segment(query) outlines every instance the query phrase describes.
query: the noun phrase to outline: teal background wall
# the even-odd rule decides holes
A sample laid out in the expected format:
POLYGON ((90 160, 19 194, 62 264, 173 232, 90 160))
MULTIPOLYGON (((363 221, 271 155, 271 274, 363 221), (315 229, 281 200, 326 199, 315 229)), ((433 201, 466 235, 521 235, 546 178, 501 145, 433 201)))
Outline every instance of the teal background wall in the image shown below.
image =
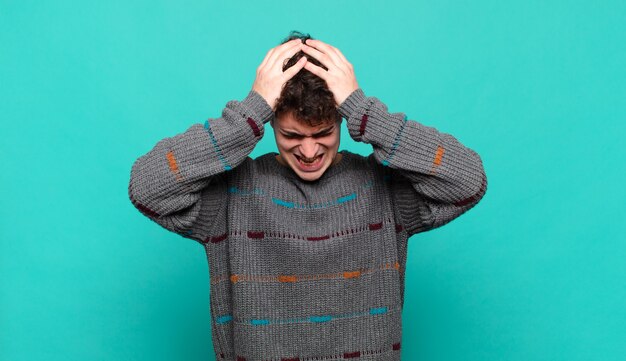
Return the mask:
MULTIPOLYGON (((209 274, 204 252, 199 244, 166 231, 140 214, 126 196, 132 162, 163 138, 182 132, 194 123, 218 116, 228 100, 244 98, 254 82, 255 70, 269 50, 295 28, 339 48, 354 66, 357 78, 366 95, 379 97, 391 110, 451 134, 481 155, 489 180, 488 192, 476 208, 444 227, 410 238, 404 319, 403 360, 624 360, 626 353, 626 191, 626 153, 624 144, 626 109, 626 3, 622 1, 313 1, 309 2, 205 1, 0 1, 0 193, 0 360, 213 360, 209 318, 209 274)), ((372 148, 350 140, 344 125, 342 147, 367 155, 372 148)), ((251 156, 276 149, 270 129, 251 156)))

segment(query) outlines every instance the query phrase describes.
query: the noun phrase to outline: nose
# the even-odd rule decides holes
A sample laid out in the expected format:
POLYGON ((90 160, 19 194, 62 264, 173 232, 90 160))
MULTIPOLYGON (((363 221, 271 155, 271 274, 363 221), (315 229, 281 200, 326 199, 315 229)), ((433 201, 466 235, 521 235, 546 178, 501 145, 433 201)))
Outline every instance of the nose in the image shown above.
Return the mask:
POLYGON ((300 145, 300 152, 304 157, 308 158, 312 158, 317 155, 317 153, 319 149, 319 144, 313 139, 309 137, 305 137, 302 141, 300 145))

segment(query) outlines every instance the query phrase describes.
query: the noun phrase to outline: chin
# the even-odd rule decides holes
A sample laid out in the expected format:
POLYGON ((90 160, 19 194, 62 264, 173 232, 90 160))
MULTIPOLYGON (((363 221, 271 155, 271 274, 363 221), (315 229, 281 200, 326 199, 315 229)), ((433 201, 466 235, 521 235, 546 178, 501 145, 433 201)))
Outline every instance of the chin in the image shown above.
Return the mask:
POLYGON ((314 173, 304 173, 296 171, 296 173, 299 177, 301 180, 306 181, 310 181, 310 182, 318 180, 323 174, 325 170, 326 169, 324 169, 314 173))

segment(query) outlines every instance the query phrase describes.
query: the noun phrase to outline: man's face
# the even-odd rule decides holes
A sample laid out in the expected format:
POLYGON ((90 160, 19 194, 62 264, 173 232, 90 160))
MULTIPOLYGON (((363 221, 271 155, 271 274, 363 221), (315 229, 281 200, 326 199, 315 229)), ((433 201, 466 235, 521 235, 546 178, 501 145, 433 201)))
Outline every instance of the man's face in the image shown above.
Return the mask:
POLYGON ((295 120, 289 113, 273 120, 273 127, 277 146, 280 154, 277 156, 277 160, 284 165, 289 166, 302 180, 313 181, 321 177, 329 166, 340 159, 341 154, 337 153, 340 140, 340 122, 333 122, 313 127, 295 120))

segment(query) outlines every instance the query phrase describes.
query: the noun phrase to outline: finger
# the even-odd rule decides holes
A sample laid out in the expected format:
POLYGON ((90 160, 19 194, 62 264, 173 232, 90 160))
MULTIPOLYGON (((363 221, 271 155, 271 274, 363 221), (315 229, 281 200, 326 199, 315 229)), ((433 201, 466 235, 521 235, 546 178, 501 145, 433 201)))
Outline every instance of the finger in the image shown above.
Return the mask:
POLYGON ((267 52, 267 53, 261 64, 259 65, 258 69, 259 69, 263 68, 266 64, 268 60, 271 56, 274 50, 274 47, 267 52))
POLYGON ((333 49, 335 52, 345 63, 349 63, 345 56, 342 53, 338 48, 333 47, 333 49))
POLYGON ((344 64, 344 60, 334 51, 335 48, 329 45, 318 40, 312 39, 307 39, 306 44, 313 47, 327 55, 335 64, 339 66, 344 64))
POLYGON ((326 46, 327 47, 341 59, 346 65, 350 63, 348 61, 338 48, 335 47, 317 40, 317 41, 321 43, 322 46, 326 46))
POLYGON ((341 61, 337 62, 337 60, 332 58, 328 55, 312 47, 305 44, 302 48, 302 51, 318 60, 319 61, 330 70, 333 68, 338 68, 342 70, 347 70, 345 64, 341 61))
POLYGON ((282 44, 273 48, 269 50, 259 67, 260 68, 264 67, 275 52, 280 49, 291 46, 292 45, 297 43, 296 41, 302 42, 299 40, 301 39, 293 39, 293 40, 282 44))
POLYGON ((296 74, 304 67, 307 62, 307 58, 305 57, 300 58, 295 64, 286 70, 285 71, 283 77, 284 75, 284 81, 286 81, 290 79, 296 74))
POLYGON ((302 51, 307 54, 311 56, 317 60, 325 66, 330 69, 330 65, 334 65, 330 57, 317 49, 311 46, 305 44, 302 48, 302 51))
POLYGON ((272 70, 277 66, 277 62, 281 61, 280 62, 281 68, 282 71, 282 63, 286 57, 291 57, 301 49, 302 45, 301 41, 298 41, 290 46, 277 51, 275 53, 268 62, 268 64, 272 70))
POLYGON ((305 69, 325 80, 327 80, 328 76, 328 72, 324 69, 308 61, 307 61, 304 66, 305 69))

